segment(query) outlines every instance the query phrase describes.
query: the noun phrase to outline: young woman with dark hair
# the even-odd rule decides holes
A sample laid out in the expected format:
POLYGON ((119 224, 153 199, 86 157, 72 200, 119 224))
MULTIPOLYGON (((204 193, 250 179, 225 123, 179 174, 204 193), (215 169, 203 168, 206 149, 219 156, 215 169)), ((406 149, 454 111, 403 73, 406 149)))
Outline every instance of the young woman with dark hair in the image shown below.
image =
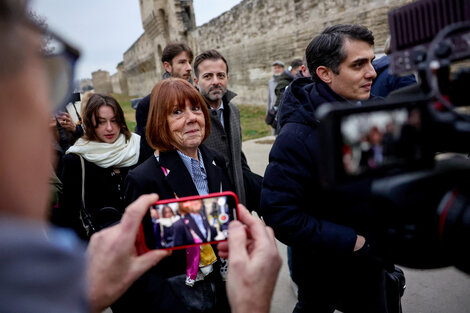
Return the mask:
POLYGON ((81 238, 88 239, 86 231, 87 221, 80 215, 82 203, 82 175, 84 171, 84 207, 89 214, 94 227, 100 227, 113 224, 119 220, 119 212, 123 212, 125 207, 123 183, 129 169, 137 164, 139 156, 140 136, 130 132, 127 127, 122 109, 117 101, 112 97, 100 94, 94 94, 89 98, 83 118, 85 135, 81 138, 71 147, 67 151, 63 159, 63 173, 61 179, 63 183, 63 193, 59 200, 59 208, 53 216, 53 220, 56 224, 74 229, 81 238), (101 210, 105 207, 111 207, 117 210, 101 210), (83 158, 84 169, 80 158, 83 158))

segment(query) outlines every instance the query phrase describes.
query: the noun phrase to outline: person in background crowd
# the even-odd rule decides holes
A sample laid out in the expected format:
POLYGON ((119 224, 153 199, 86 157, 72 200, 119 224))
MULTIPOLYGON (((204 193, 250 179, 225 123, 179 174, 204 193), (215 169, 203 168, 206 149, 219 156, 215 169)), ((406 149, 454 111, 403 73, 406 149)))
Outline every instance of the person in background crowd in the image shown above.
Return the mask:
POLYGON ((197 56, 194 63, 194 73, 195 71, 194 83, 203 97, 210 111, 210 120, 211 128, 209 137, 205 140, 204 144, 208 147, 219 152, 223 155, 230 179, 240 202, 247 205, 250 210, 258 210, 261 188, 262 177, 252 172, 249 167, 245 156, 242 150, 242 140, 240 118, 240 114, 238 108, 232 101, 236 94, 227 89, 229 68, 226 60, 217 50, 208 50, 197 56))
POLYGON ((301 59, 294 59, 291 63, 287 70, 286 70, 279 76, 278 83, 276 86, 275 90, 276 98, 275 106, 279 107, 279 104, 281 100, 283 94, 287 86, 293 81, 295 77, 294 76, 301 70, 302 64, 303 64, 301 59))
POLYGON ((373 65, 377 74, 377 76, 372 85, 371 94, 381 97, 386 98, 390 92, 411 85, 416 84, 416 79, 414 75, 401 76, 397 76, 390 74, 389 66, 390 60, 389 54, 391 53, 390 44, 390 35, 386 41, 384 47, 384 52, 386 55, 380 58, 373 61, 373 65))
MULTIPOLYGON (((193 58, 193 53, 190 47, 186 44, 182 42, 175 42, 167 45, 163 50, 161 59, 165 72, 162 77, 164 79, 171 77, 181 78, 190 82, 191 82, 191 72, 192 70, 191 65, 193 58)), ((136 109, 136 123, 135 132, 146 140, 141 140, 141 160, 144 161, 153 154, 153 150, 149 145, 148 141, 145 136, 146 132, 146 127, 149 111, 151 93, 140 100, 136 109)))
POLYGON ((94 94, 89 98, 83 118, 83 122, 86 134, 71 147, 67 151, 63 161, 63 171, 61 179, 63 186, 63 193, 59 200, 59 208, 54 212, 52 221, 60 226, 72 228, 81 238, 86 239, 90 236, 85 229, 90 226, 85 219, 82 207, 82 201, 85 209, 90 216, 94 227, 106 226, 118 221, 125 207, 124 194, 124 180, 130 168, 136 165, 139 158, 140 136, 129 131, 127 127, 123 111, 119 104, 113 97, 100 94, 94 94), (116 210, 104 209, 110 207, 116 210), (84 193, 84 199, 82 200, 82 193, 84 193))
MULTIPOLYGON (((267 108, 266 112, 267 114, 274 105, 276 102, 276 98, 275 89, 277 85, 279 76, 283 73, 285 65, 282 61, 277 60, 272 63, 273 74, 271 78, 268 82, 268 97, 267 108)), ((272 135, 274 135, 275 131, 274 127, 273 129, 272 127, 272 135)))
POLYGON ((276 115, 272 124, 273 128, 277 128, 275 134, 278 134, 279 132, 278 114, 283 95, 286 89, 289 85, 294 79, 296 74, 300 71, 302 64, 302 59, 294 59, 288 69, 283 72, 280 76, 278 80, 278 84, 277 84, 275 89, 276 99, 275 105, 276 111, 276 115))
POLYGON ((83 130, 80 125, 76 125, 68 113, 65 110, 56 114, 51 115, 50 124, 49 124, 54 135, 54 143, 55 149, 57 156, 57 162, 54 167, 55 173, 57 177, 61 177, 62 173, 63 166, 62 159, 66 152, 75 142, 79 138, 84 134, 83 130))
MULTIPOLYGON (((48 75, 49 65, 40 53, 43 36, 54 37, 38 27, 28 14, 28 1, 0 0, 0 97, 0 131, 3 135, 0 156, 0 249, 2 253, 0 260, 0 312, 18 312, 53 313, 57 312, 98 313, 103 311, 121 295, 139 276, 168 255, 167 251, 155 250, 137 256, 135 245, 142 218, 149 208, 158 198, 157 194, 144 195, 127 207, 120 223, 94 234, 91 238, 85 258, 84 248, 71 233, 50 226, 47 222, 49 195, 50 164, 54 162, 53 148, 46 143, 52 143, 52 135, 48 123, 51 112, 65 107, 65 99, 48 92, 50 86, 58 86, 56 92, 65 94, 72 88, 74 64, 72 60, 78 57, 77 51, 57 38, 67 49, 48 56, 48 60, 59 65, 59 76, 48 75), (29 127, 17 127, 19 122, 29 127)), ((234 312, 268 313, 274 287, 281 264, 272 230, 248 213, 244 206, 239 206, 239 221, 230 223, 231 239, 218 245, 221 256, 229 259, 233 266, 229 267, 228 297, 234 312)))
POLYGON ((319 172, 318 150, 320 150, 315 111, 321 105, 328 102, 349 102, 353 105, 369 99, 372 82, 376 75, 372 65, 374 37, 367 28, 357 25, 335 25, 327 28, 310 42, 306 50, 306 56, 309 70, 314 80, 303 78, 296 79, 287 90, 283 98, 283 109, 280 115, 281 130, 271 150, 263 184, 261 203, 261 214, 267 224, 273 228, 278 239, 292 248, 292 278, 298 286, 298 302, 293 312, 332 312, 336 309, 346 312, 387 312, 384 264, 373 256, 370 249, 373 244, 366 239, 367 235, 363 230, 368 221, 359 215, 350 212, 367 209, 368 197, 362 194, 360 188, 352 186, 339 196, 326 190, 322 184, 319 172))

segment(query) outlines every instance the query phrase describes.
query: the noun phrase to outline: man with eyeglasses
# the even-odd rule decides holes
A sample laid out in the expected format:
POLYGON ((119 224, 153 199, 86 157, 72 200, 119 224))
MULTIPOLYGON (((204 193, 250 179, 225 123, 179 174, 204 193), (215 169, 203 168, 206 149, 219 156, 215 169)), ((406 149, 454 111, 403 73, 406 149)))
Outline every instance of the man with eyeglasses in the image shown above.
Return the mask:
MULTIPOLYGON (((27 1, 9 0, 0 0, 0 132, 1 136, 0 169, 0 312, 44 313, 65 312, 100 312, 115 301, 140 275, 159 262, 169 252, 156 250, 137 256, 135 244, 142 217, 149 208, 159 197, 155 194, 142 196, 127 208, 120 223, 92 235, 86 255, 82 244, 70 233, 50 227, 47 222, 50 166, 53 159, 52 136, 48 126, 50 112, 63 108, 71 91, 74 64, 79 53, 56 36, 44 33, 31 19, 27 12, 27 1), (58 44, 52 49, 42 49, 44 42, 58 44)), ((273 232, 240 207, 240 222, 234 222, 229 226, 233 238, 227 243, 221 243, 219 251, 235 265, 229 271, 228 294, 232 308, 239 312, 269 312, 269 306, 281 261, 276 248, 273 232), (268 260, 272 263, 269 268, 264 267, 268 260)))

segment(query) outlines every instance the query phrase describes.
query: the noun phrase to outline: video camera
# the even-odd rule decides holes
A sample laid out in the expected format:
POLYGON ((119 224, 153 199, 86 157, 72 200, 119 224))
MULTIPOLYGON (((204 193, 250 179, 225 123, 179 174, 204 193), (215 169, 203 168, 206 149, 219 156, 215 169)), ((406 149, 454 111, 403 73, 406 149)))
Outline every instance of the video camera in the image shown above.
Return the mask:
MULTIPOLYGON (((467 252, 470 241, 470 151, 470 110, 465 109, 470 103, 464 92, 470 85, 470 63, 461 62, 470 59, 470 1, 460 0, 421 0, 388 12, 391 38, 390 72, 394 74, 417 72, 420 82, 417 86, 405 88, 389 96, 386 100, 370 102, 361 106, 342 103, 327 104, 319 108, 316 113, 319 120, 319 130, 322 150, 319 157, 322 182, 329 191, 337 195, 354 185, 357 190, 366 190, 362 195, 367 202, 367 208, 358 213, 369 221, 366 231, 383 249, 378 254, 395 263, 414 268, 434 268, 454 265, 465 273, 470 273, 470 259, 467 252)), ((335 212, 331 219, 346 219, 342 215, 335 212)), ((345 212, 351 216, 359 212, 345 212)))

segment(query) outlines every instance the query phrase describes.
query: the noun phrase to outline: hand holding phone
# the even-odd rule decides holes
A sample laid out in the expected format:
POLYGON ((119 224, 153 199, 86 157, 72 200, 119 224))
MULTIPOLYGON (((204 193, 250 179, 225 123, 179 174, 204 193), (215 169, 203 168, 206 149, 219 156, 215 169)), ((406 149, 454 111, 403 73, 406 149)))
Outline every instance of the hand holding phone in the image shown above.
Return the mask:
POLYGON ((228 225, 230 221, 237 220, 238 212, 238 200, 236 196, 233 192, 224 192, 200 196, 196 196, 158 201, 151 207, 144 218, 141 231, 145 239, 146 250, 161 249, 179 249, 209 243, 211 244, 226 240, 228 235, 228 225))
POLYGON ((279 272, 282 264, 282 260, 278 251, 276 242, 273 230, 265 225, 263 221, 258 218, 253 216, 243 205, 239 205, 239 222, 230 223, 230 237, 228 241, 219 243, 217 247, 220 257, 224 258, 228 258, 229 265, 227 283, 227 295, 233 312, 250 312, 254 313, 269 312, 271 300, 279 272))

